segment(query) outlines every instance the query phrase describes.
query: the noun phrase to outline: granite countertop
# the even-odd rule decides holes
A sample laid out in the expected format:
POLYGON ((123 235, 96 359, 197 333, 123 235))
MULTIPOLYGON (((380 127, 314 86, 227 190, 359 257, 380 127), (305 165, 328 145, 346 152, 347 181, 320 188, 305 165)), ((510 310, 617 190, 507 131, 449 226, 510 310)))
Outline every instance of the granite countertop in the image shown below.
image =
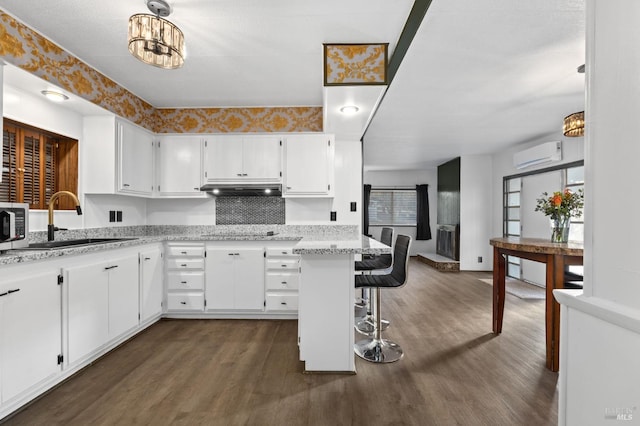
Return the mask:
POLYGON ((391 248, 371 238, 362 235, 361 238, 356 239, 334 240, 316 239, 312 237, 303 238, 293 249, 293 254, 322 254, 326 255, 333 254, 372 254, 377 255, 391 253, 391 248))
POLYGON ((111 242, 91 244, 51 249, 35 250, 31 249, 27 250, 14 249, 0 254, 0 266, 23 263, 65 256, 69 256, 143 245, 154 243, 181 241, 188 242, 231 241, 288 241, 297 242, 292 252, 300 254, 382 254, 391 252, 391 248, 382 244, 375 240, 354 233, 352 229, 344 229, 340 227, 284 227, 271 235, 266 232, 249 228, 227 228, 220 232, 197 233, 201 228, 187 232, 183 229, 145 229, 141 230, 137 228, 115 230, 111 229, 95 231, 87 230, 70 233, 67 238, 62 238, 58 240, 71 239, 104 237, 125 239, 111 242), (163 231, 174 231, 175 233, 159 234, 163 231), (140 236, 134 233, 141 232, 140 236))

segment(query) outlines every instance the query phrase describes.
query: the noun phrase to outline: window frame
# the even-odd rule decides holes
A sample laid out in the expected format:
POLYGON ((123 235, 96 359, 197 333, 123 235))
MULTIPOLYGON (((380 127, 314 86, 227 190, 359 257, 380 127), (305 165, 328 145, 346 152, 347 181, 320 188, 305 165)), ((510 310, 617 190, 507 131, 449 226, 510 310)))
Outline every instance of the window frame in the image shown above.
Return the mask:
MULTIPOLYGON (((74 139, 60 135, 3 117, 3 141, 0 154, 0 172, 4 178, 0 184, 3 190, 0 194, 0 201, 5 202, 28 203, 31 210, 48 210, 48 202, 51 195, 60 190, 67 190, 77 194, 78 184, 78 141, 74 139), (5 152, 10 149, 6 144, 5 136, 9 139, 11 134, 16 136, 13 142, 15 150, 7 153, 9 162, 5 163, 5 152)), ((71 210, 75 208, 71 200, 58 199, 55 208, 59 210, 71 210)))
MULTIPOLYGON (((376 188, 372 187, 370 195, 368 212, 369 218, 369 226, 372 227, 388 226, 397 227, 417 227, 417 190, 414 188, 392 188, 378 187, 376 188), (371 209, 373 198, 373 194, 376 192, 391 192, 392 194, 398 192, 412 192, 415 196, 415 204, 414 219, 411 224, 407 223, 393 223, 393 219, 391 223, 377 223, 372 221, 371 209)), ((392 218, 396 216, 392 210, 392 218)))

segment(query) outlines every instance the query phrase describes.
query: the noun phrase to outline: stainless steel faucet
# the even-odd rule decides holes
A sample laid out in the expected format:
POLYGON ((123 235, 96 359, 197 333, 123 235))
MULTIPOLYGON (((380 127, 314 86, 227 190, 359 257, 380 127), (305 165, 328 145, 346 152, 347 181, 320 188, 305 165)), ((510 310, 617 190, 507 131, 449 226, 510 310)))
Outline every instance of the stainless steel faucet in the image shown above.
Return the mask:
POLYGON ((82 215, 82 211, 80 205, 80 203, 76 195, 71 192, 67 191, 60 191, 53 194, 49 200, 48 213, 48 241, 53 241, 55 231, 65 229, 55 227, 53 221, 54 203, 60 196, 65 195, 71 196, 76 204, 76 210, 78 215, 82 215))

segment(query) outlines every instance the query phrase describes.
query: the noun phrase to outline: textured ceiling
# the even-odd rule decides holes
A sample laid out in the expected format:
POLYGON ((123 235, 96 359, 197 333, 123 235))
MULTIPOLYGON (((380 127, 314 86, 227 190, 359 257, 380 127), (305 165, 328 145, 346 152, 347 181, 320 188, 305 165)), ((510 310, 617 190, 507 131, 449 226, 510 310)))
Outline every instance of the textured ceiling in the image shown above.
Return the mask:
MULTIPOLYGON (((557 140, 564 115, 584 109, 584 75, 575 72, 584 61, 585 27, 584 0, 538 0, 531 2, 507 0, 434 0, 364 137, 366 169, 417 169, 434 166, 459 155, 491 153, 519 143, 549 137, 557 140)), ((107 2, 68 0, 45 2, 38 0, 0 0, 0 7, 156 107, 315 106, 327 101, 322 88, 322 43, 388 42, 392 54, 413 3, 409 0, 329 0, 320 2, 308 0, 169 0, 174 10, 168 19, 177 24, 185 34, 188 55, 183 69, 163 71, 139 62, 128 53, 126 36, 129 15, 148 12, 144 0, 114 0, 107 2)), ((345 121, 333 109, 326 108, 327 122, 345 121)), ((331 98, 342 99, 334 91, 331 98)))

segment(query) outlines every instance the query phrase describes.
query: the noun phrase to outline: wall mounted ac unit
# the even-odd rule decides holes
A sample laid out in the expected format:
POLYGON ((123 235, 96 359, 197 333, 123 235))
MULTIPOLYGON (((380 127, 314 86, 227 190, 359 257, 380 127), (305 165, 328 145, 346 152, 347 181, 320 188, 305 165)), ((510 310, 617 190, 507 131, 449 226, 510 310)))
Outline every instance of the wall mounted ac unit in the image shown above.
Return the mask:
POLYGON ((514 154, 513 159, 514 166, 518 169, 554 161, 560 161, 562 158, 561 141, 554 141, 552 142, 547 142, 533 147, 514 154))

